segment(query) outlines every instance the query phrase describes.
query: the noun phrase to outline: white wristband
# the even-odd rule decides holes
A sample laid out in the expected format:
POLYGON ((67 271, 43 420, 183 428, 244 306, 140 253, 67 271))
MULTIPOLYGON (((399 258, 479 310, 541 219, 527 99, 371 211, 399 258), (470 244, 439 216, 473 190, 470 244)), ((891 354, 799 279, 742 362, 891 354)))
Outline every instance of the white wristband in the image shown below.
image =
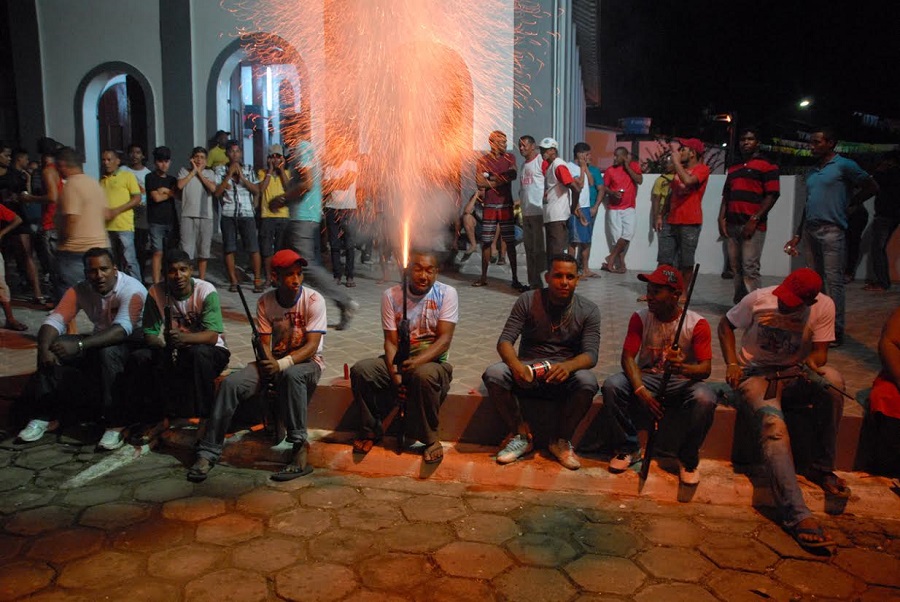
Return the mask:
POLYGON ((279 367, 279 371, 284 371, 288 368, 294 365, 294 362, 291 355, 289 354, 276 361, 279 367))

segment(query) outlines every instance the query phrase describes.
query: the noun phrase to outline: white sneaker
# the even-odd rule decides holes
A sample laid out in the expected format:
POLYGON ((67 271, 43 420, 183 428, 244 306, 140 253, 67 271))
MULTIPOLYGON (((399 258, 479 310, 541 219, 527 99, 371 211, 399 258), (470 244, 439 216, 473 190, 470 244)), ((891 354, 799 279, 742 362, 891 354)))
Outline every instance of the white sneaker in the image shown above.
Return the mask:
POLYGON ((19 432, 18 437, 21 441, 28 442, 36 441, 42 438, 46 433, 46 432, 55 430, 58 426, 58 422, 54 421, 53 422, 36 419, 33 419, 19 432))
POLYGON ((105 431, 101 439, 98 444, 99 449, 110 451, 120 448, 124 443, 124 438, 121 431, 114 430, 110 429, 105 431))
POLYGON ((682 484, 690 486, 695 486, 699 484, 700 480, 699 467, 690 470, 686 469, 682 463, 679 472, 679 477, 682 484))
POLYGON ((550 452, 560 463, 564 467, 571 470, 578 470, 581 466, 570 441, 561 438, 554 442, 550 443, 548 448, 550 452))
POLYGON ((629 453, 619 453, 609 461, 608 469, 612 473, 620 473, 627 470, 637 461, 634 455, 629 453))
POLYGON ((517 434, 508 441, 507 445, 496 455, 496 461, 500 464, 507 464, 515 461, 523 455, 533 450, 532 437, 520 434, 517 434))

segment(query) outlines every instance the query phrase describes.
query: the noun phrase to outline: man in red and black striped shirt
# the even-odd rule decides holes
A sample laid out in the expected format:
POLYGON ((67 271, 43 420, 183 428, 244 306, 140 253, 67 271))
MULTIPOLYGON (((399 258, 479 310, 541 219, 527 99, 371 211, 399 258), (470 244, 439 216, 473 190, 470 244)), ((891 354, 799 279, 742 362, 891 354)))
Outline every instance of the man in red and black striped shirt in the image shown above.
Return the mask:
POLYGON ((767 215, 775 203, 780 193, 778 166, 767 160, 759 151, 759 134, 755 128, 744 128, 738 136, 743 162, 735 164, 728 169, 718 220, 719 233, 726 241, 730 266, 735 275, 733 300, 736 304, 748 293, 760 288, 760 261, 767 227, 766 222, 767 215))

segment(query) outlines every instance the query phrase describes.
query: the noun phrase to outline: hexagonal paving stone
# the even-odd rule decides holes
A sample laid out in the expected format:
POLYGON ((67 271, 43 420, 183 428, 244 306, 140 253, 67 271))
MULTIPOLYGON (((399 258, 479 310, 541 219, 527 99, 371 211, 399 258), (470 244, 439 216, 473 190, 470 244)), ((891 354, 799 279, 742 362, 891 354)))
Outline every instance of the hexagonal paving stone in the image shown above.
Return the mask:
POLYGON ((543 602, 562 602, 569 599, 576 591, 559 571, 547 568, 523 567, 516 567, 494 580, 493 583, 498 592, 508 600, 539 600, 543 602))
POLYGON ((307 558, 306 547, 302 541, 270 537, 265 537, 253 540, 235 547, 232 553, 232 564, 236 567, 266 573, 277 571, 297 562, 305 562, 307 558))
POLYGON ((341 527, 373 531, 390 530, 397 524, 405 521, 402 513, 395 505, 378 502, 369 502, 363 501, 354 506, 342 509, 337 515, 337 520, 341 527))
POLYGON ((835 564, 871 585, 879 585, 900 588, 900 559, 877 551, 853 548, 846 550, 842 550, 835 558, 835 564))
POLYGON ((56 490, 38 490, 27 488, 25 489, 3 492, 0 496, 0 514, 8 514, 17 512, 46 505, 50 503, 56 495, 56 490))
POLYGON ((160 503, 182 498, 192 495, 194 490, 194 484, 183 478, 165 478, 156 480, 151 482, 143 483, 136 488, 134 494, 134 499, 141 501, 160 503))
POLYGON ((54 569, 42 562, 19 562, 11 564, 0 566, 0 599, 7 600, 13 600, 35 592, 45 587, 51 583, 55 575, 54 569))
POLYGON ((524 502, 514 497, 501 496, 490 494, 481 494, 475 493, 464 496, 464 500, 475 512, 500 513, 505 513, 522 508, 524 502))
POLYGON ((57 580, 58 585, 69 588, 85 588, 90 589, 107 588, 136 577, 144 564, 142 559, 136 555, 110 551, 104 551, 99 553, 76 560, 66 565, 57 580))
POLYGON ((210 519, 199 524, 197 528, 196 539, 200 542, 226 546, 242 542, 263 535, 263 524, 257 520, 234 514, 227 514, 222 516, 210 519))
POLYGON ((146 602, 169 602, 180 599, 181 588, 174 584, 167 583, 148 577, 143 577, 120 585, 105 592, 105 600, 124 600, 146 602))
POLYGON ((227 594, 229 600, 245 602, 265 602, 268 597, 268 587, 264 577, 256 573, 248 571, 235 569, 226 569, 207 574, 190 582, 185 589, 185 602, 223 602, 223 595, 227 594))
POLYGON ((898 598, 898 594, 896 589, 890 588, 873 587, 866 590, 866 592, 859 598, 859 602, 896 602, 898 598))
POLYGON ((668 602, 717 602, 716 598, 706 590, 699 586, 694 584, 678 583, 668 583, 664 584, 658 584, 647 587, 634 597, 635 602, 655 602, 661 600, 668 602))
POLYGON ((54 532, 39 539, 33 543, 28 553, 28 557, 60 564, 94 553, 99 550, 105 541, 105 534, 99 530, 83 528, 73 528, 54 532))
POLYGON ((743 520, 734 518, 721 518, 698 515, 693 517, 693 520, 706 530, 718 533, 725 533, 735 535, 747 535, 759 529, 764 524, 758 521, 743 520))
POLYGON ((520 512, 511 515, 525 532, 546 533, 558 536, 576 530, 585 524, 586 519, 583 514, 571 509, 542 506, 528 506, 520 512))
POLYGON ((158 552, 150 556, 148 563, 148 572, 152 575, 166 579, 177 580, 184 580, 199 576, 208 572, 215 566, 221 562, 225 556, 225 551, 217 547, 191 544, 158 552))
MULTIPOLYGON (((765 525, 759 529, 756 535, 756 539, 770 548, 778 555, 784 558, 794 558, 827 562, 830 557, 826 555, 818 556, 807 551, 796 543, 792 537, 780 527, 776 525, 765 525)), ((831 535, 835 535, 835 530, 826 528, 826 532, 831 535)))
POLYGON ((719 567, 726 569, 745 570, 755 572, 763 572, 778 561, 779 557, 767 547, 755 541, 741 538, 727 538, 720 536, 714 541, 705 541, 698 549, 719 567))
POLYGON ((407 554, 395 553, 388 553, 365 560, 357 566, 357 571, 364 585, 374 589, 385 590, 396 593, 409 590, 433 577, 434 569, 425 557, 407 554))
POLYGON ((422 523, 406 523, 389 529, 384 534, 379 536, 380 541, 389 549, 406 552, 415 553, 431 552, 445 545, 454 539, 450 527, 446 525, 422 523))
POLYGON ((357 587, 357 581, 352 571, 346 567, 330 564, 300 564, 277 573, 275 580, 275 588, 278 595, 288 600, 300 602, 323 602, 340 599, 357 587))
POLYGON ((193 529, 183 523, 164 519, 154 519, 131 525, 118 534, 114 542, 115 547, 124 551, 149 552, 170 548, 190 541, 193 535, 193 529))
POLYGON ((309 537, 320 533, 330 528, 332 524, 332 515, 327 511, 319 509, 298 508, 273 516, 269 521, 269 527, 273 530, 288 535, 300 537, 309 537))
POLYGON ((558 567, 572 560, 578 553, 564 540, 544 534, 536 533, 529 533, 509 541, 506 545, 515 558, 524 564, 552 567, 558 567))
POLYGON ((90 506, 95 506, 118 500, 122 497, 123 488, 114 486, 97 486, 99 487, 82 488, 76 489, 68 492, 63 499, 64 503, 71 505, 87 507, 90 506))
POLYGON ((863 590, 863 585, 851 575, 831 565, 815 562, 791 559, 787 559, 778 565, 775 570, 774 575, 779 581, 805 594, 838 598, 848 598, 854 593, 863 590))
POLYGON ((95 597, 87 594, 80 594, 72 593, 62 588, 55 587, 51 587, 45 589, 41 592, 27 598, 28 602, 96 602, 95 597))
POLYGON ((641 535, 653 544, 668 546, 693 547, 700 543, 702 536, 701 530, 688 520, 665 517, 651 517, 640 531, 641 535))
POLYGON ((764 575, 731 570, 715 570, 706 581, 707 585, 721 598, 730 602, 759 602, 766 599, 777 600, 790 600, 794 598, 794 594, 788 588, 764 575))
POLYGON ((587 591, 631 595, 645 582, 646 576, 631 560, 608 556, 586 555, 565 566, 565 570, 575 582, 587 591))
POLYGON ((221 499, 233 499, 257 487, 257 481, 262 475, 256 476, 240 473, 226 467, 221 467, 225 470, 215 469, 207 480, 195 485, 195 492, 200 495, 221 499))
POLYGON ((264 488, 260 488, 252 491, 241 496, 237 501, 236 508, 238 511, 261 516, 269 516, 295 508, 298 504, 294 497, 288 493, 264 488))
POLYGON ((16 514, 6 523, 5 528, 8 532, 20 535, 31 536, 50 531, 67 527, 73 523, 76 510, 60 506, 45 506, 20 512, 16 514))
POLYGON ((699 582, 704 576, 715 568, 713 564, 696 551, 678 548, 654 547, 641 553, 635 560, 648 571, 650 575, 659 578, 680 581, 699 582))
POLYGON ((363 589, 359 589, 342 601, 343 602, 408 602, 408 598, 401 596, 396 596, 390 595, 385 592, 379 592, 363 589))
POLYGON ((454 542, 440 549, 435 555, 435 560, 446 573, 455 576, 485 579, 491 579, 508 568, 512 563, 510 557, 499 546, 473 542, 454 542))
POLYGON ((213 498, 198 496, 170 501, 164 504, 162 509, 162 513, 165 518, 190 522, 199 522, 225 513, 226 509, 224 501, 213 498))
POLYGON ((15 461, 16 465, 23 468, 39 471, 55 466, 67 463, 73 459, 75 453, 75 449, 56 445, 48 445, 24 451, 19 454, 15 461))
POLYGON ((18 537, 1 533, 0 534, 0 563, 14 558, 18 556, 20 551, 28 540, 23 537, 18 537))
POLYGON ((443 577, 427 582, 418 588, 414 594, 413 599, 422 602, 452 602, 467 601, 488 602, 496 600, 496 596, 488 584, 476 580, 451 577, 443 577))
POLYGON ((506 517, 492 514, 471 514, 454 521, 453 526, 457 534, 461 539, 486 543, 492 543, 499 544, 519 534, 519 527, 514 521, 506 517))
POLYGON ((368 557, 373 556, 384 551, 383 543, 381 537, 373 537, 371 533, 342 529, 335 529, 317 536, 309 541, 310 556, 319 561, 330 562, 341 564, 351 564, 368 557))
POLYGON ((393 503, 399 505, 400 502, 411 497, 411 493, 390 490, 386 490, 367 487, 363 487, 360 491, 363 497, 369 500, 387 502, 393 503))
POLYGON ((343 486, 329 485, 330 486, 319 487, 305 491, 300 494, 300 501, 302 505, 310 507, 321 508, 342 508, 351 505, 361 498, 361 494, 356 488, 343 486))
POLYGON ((149 518, 152 509, 144 504, 120 502, 112 502, 88 508, 83 513, 79 521, 81 525, 100 528, 106 530, 117 530, 149 518))
POLYGON ((635 533, 629 528, 623 525, 586 523, 576 530, 574 534, 575 540, 584 546, 586 550, 592 553, 611 556, 630 557, 641 547, 641 542, 635 533))
POLYGON ((461 499, 436 495, 425 495, 406 500, 400 507, 409 521, 436 522, 447 522, 463 516, 467 511, 461 499))

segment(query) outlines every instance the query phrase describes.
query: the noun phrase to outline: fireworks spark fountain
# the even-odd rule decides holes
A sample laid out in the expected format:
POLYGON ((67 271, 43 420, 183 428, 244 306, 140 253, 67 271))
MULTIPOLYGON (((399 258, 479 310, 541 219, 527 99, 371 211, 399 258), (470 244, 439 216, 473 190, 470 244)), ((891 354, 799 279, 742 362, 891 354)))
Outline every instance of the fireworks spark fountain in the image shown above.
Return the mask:
MULTIPOLYGON (((358 184, 375 203, 361 218, 372 220, 380 211, 388 223, 412 225, 412 241, 404 234, 404 265, 410 246, 436 248, 448 233, 447 226, 457 217, 462 191, 474 188, 471 180, 476 148, 483 147, 491 129, 512 129, 512 107, 527 104, 528 79, 514 77, 523 64, 536 60, 531 53, 516 53, 518 32, 513 31, 514 14, 525 15, 533 21, 542 17, 540 5, 530 0, 345 0, 297 1, 221 0, 254 25, 246 31, 270 31, 293 45, 308 80, 301 82, 301 93, 313 97, 312 114, 282 126, 284 140, 289 143, 312 136, 322 166, 339 165, 349 157, 360 167, 358 184), (321 6, 322 19, 310 18, 317 13, 309 6, 321 6)), ((268 43, 265 35, 255 35, 251 54, 263 62, 284 58, 283 43, 268 43)), ((546 40, 530 39, 526 45, 541 46, 546 40)))

